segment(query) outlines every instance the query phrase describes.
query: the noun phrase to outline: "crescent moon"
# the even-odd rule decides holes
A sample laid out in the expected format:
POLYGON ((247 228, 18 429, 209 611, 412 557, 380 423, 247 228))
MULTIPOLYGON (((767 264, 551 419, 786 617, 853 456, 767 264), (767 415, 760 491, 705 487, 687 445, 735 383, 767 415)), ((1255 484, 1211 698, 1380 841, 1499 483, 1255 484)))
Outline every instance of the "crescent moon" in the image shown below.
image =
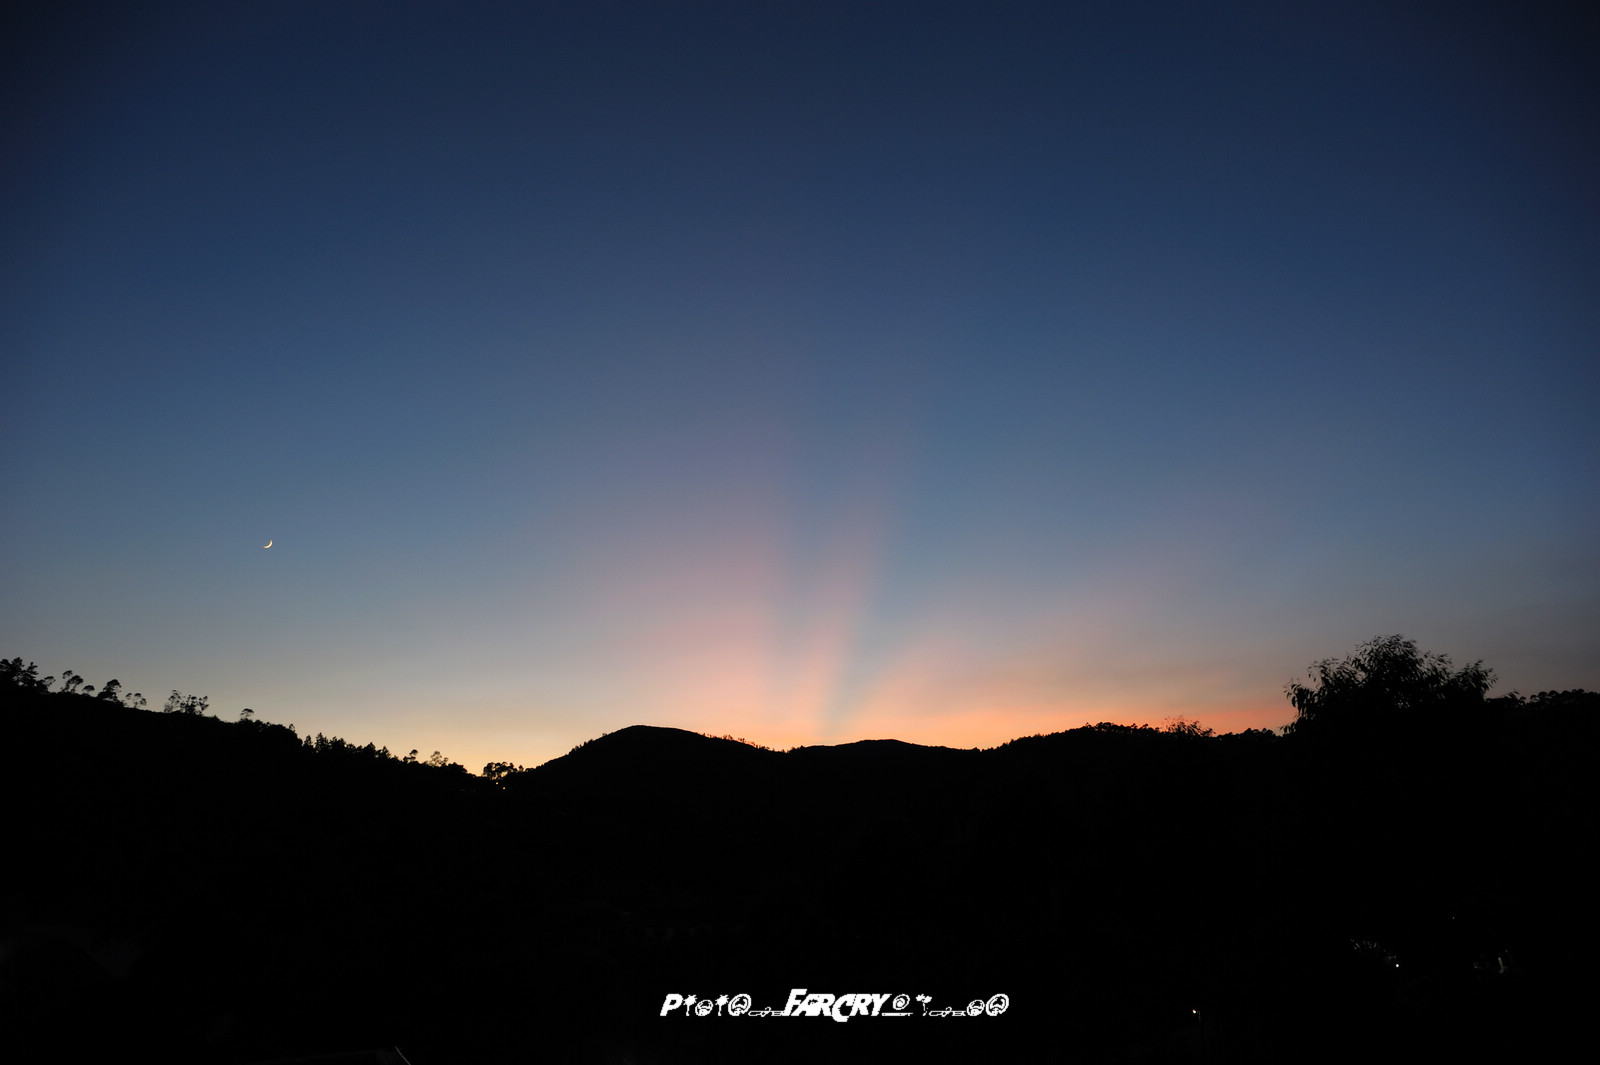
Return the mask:
POLYGON ((269 539, 269 541, 265 546, 264 544, 264 549, 269 548, 273 545, 273 541, 269 539))

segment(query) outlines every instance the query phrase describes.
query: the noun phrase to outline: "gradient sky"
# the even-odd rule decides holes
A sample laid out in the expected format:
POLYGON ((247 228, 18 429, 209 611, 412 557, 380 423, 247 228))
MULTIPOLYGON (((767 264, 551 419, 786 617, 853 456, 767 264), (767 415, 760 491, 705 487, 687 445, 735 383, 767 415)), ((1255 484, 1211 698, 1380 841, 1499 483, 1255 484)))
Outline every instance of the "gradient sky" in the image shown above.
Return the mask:
POLYGON ((1560 8, 1518 4, 275 4, 19 4, 6 16, 0 241, 1 470, 0 652, 163 698, 174 687, 299 728, 462 760, 537 763, 629 723, 670 725, 784 746, 886 736, 966 747, 1096 722, 1196 717, 1224 731, 1289 721, 1283 686, 1312 662, 1391 632, 1499 672, 1499 691, 1600 686, 1600 126, 1595 24, 1560 8))

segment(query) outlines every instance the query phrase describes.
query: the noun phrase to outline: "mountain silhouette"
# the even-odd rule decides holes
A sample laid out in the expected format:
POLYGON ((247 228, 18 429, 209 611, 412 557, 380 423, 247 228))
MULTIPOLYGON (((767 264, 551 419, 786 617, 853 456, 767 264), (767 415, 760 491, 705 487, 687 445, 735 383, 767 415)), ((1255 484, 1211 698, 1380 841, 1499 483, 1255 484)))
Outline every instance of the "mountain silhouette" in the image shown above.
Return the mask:
POLYGON ((637 726, 599 737, 548 763, 494 780, 256 721, 135 710, 101 699, 0 685, 0 717, 17 756, 0 781, 13 821, 0 941, 0 1054, 6 1061, 81 1060, 158 1048, 163 1060, 248 1063, 399 1045, 413 1065, 540 1055, 568 1061, 1036 1060, 1041 1047, 1081 1061, 1264 1062, 1404 1054, 1541 1058, 1586 1009, 1573 963, 1596 944, 1583 867, 1595 803, 1596 699, 1580 692, 1485 708, 1467 729, 1425 719, 1364 741, 1260 733, 1220 737, 1105 725, 1022 739, 982 752, 878 740, 776 751, 672 728, 637 726), (905 1020, 701 1017, 667 997, 749 995, 755 1006, 782 1010, 794 991, 912 995, 905 1020), (1001 1017, 925 1019, 999 994, 1012 1003, 1001 1017))

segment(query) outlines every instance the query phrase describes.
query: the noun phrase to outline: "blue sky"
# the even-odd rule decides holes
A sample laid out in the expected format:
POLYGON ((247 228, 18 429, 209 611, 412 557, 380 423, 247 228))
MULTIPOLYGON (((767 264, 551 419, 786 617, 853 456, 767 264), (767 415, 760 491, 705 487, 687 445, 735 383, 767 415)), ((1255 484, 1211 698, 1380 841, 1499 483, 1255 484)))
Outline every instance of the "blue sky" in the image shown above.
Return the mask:
POLYGON ((1225 730, 1288 720, 1282 685, 1312 661, 1390 631, 1501 673, 1500 689, 1600 688, 1599 394, 1600 244, 1593 25, 1539 5, 819 5, 34 5, 10 17, 0 242, 0 327, 8 400, 0 441, 8 502, 0 519, 0 651, 162 696, 174 686, 299 727, 463 760, 541 762, 585 738, 641 721, 732 734, 779 746, 883 736, 972 747, 1091 721, 1198 717, 1225 730))

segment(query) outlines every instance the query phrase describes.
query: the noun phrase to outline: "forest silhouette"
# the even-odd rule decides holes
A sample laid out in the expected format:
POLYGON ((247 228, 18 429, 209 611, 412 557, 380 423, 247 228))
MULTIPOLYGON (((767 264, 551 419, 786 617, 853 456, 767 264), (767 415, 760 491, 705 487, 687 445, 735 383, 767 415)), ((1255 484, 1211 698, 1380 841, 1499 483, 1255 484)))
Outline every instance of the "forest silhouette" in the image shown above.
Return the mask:
POLYGON ((1494 676, 1390 635, 1318 664, 1285 689, 1295 718, 1284 730, 1221 735, 1180 718, 1160 728, 1102 723, 970 751, 883 740, 775 751, 733 738, 639 725, 597 738, 537 768, 492 762, 476 775, 437 752, 425 759, 262 721, 249 709, 224 722, 202 697, 174 691, 159 711, 112 680, 95 689, 70 669, 57 680, 18 658, 0 662, 0 708, 13 754, 6 780, 11 859, 0 938, 0 1059, 10 1062, 132 1059, 254 1063, 396 1047, 412 1065, 486 1061, 900 1061, 1271 1062, 1407 1056, 1483 1060, 1547 1058, 1588 1012, 1586 969, 1596 944, 1590 896, 1600 694, 1572 691, 1490 697, 1494 676), (949 1008, 1003 993, 1012 1005, 1001 1016, 825 1019, 704 1016, 662 1006, 667 996, 748 996, 778 1010, 794 990, 906 993, 949 1008))

